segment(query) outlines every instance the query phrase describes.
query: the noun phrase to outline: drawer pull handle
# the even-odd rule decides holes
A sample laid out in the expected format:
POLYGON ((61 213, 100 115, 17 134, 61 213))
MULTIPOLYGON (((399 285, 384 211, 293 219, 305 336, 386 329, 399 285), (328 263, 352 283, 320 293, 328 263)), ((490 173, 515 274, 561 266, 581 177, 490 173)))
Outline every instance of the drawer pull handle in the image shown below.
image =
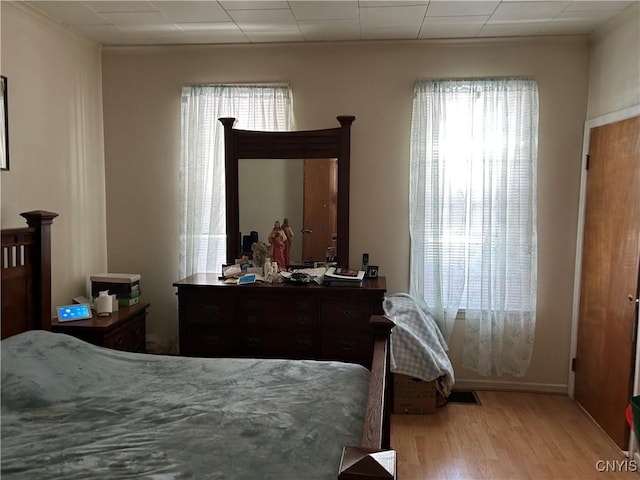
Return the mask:
POLYGON ((121 336, 117 336, 114 342, 115 346, 121 346, 123 342, 123 337, 121 336))
POLYGON ((299 349, 304 350, 308 350, 310 349, 312 345, 312 341, 310 340, 302 340, 298 339, 300 340, 296 340, 296 344, 298 348, 299 349))
POLYGON ((137 336, 138 335, 141 333, 141 327, 139 326, 134 326, 132 329, 133 334, 137 336))
POLYGON ((353 310, 341 310, 340 313, 341 318, 352 319, 356 317, 356 312, 353 310))
POLYGON ((219 306, 217 305, 205 305, 204 308, 205 313, 210 315, 213 316, 218 316, 219 314, 219 306))
POLYGON ((354 342, 347 341, 343 341, 340 343, 342 351, 343 350, 352 350, 354 347, 354 342))
POLYGON ((205 335, 203 338, 203 343, 207 345, 217 345, 219 342, 219 336, 209 335, 205 335))
POLYGON ((258 337, 250 337, 248 338, 247 339, 247 345, 250 347, 257 347, 261 345, 262 343, 262 338, 258 337))
POLYGON ((299 317, 297 321, 297 324, 301 326, 306 326, 310 324, 309 319, 306 317, 299 317))

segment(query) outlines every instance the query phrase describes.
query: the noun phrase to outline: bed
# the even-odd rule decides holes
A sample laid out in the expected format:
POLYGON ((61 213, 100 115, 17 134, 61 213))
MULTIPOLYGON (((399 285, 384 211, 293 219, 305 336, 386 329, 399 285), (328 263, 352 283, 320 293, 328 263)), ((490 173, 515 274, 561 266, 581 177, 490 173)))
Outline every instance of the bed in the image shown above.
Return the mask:
POLYGON ((211 359, 130 353, 100 348, 66 335, 50 332, 51 298, 51 228, 55 213, 39 211, 22 214, 29 227, 2 231, 2 478, 31 479, 45 478, 254 479, 396 479, 395 452, 389 448, 389 334, 394 323, 384 316, 372 317, 375 347, 371 372, 359 365, 337 362, 243 359, 211 359))

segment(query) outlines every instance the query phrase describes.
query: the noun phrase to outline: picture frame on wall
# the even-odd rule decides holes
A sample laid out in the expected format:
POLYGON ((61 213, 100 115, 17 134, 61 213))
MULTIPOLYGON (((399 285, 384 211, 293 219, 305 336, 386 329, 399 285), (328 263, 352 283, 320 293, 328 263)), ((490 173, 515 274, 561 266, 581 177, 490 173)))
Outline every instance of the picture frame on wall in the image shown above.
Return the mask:
POLYGON ((3 76, 0 76, 0 170, 9 170, 9 149, 8 126, 8 108, 7 85, 7 77, 3 76))

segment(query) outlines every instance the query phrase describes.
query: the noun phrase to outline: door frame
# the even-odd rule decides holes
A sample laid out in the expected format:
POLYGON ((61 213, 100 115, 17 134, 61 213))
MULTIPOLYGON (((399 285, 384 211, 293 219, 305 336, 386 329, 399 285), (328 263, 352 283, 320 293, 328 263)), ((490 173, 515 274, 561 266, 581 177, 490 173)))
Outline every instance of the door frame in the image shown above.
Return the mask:
MULTIPOLYGON (((587 176, 586 165, 590 142, 591 130, 595 128, 620 121, 640 115, 640 103, 639 104, 586 121, 584 130, 583 141, 581 175, 576 247, 572 314, 570 354, 568 360, 569 367, 568 392, 570 398, 574 399, 575 381, 575 372, 571 370, 572 359, 576 357, 577 347, 577 338, 580 297, 582 258, 585 213, 586 207, 586 198, 587 176)), ((635 362, 634 385, 634 394, 640 390, 640 356, 637 352, 635 362)), ((639 334, 635 351, 640 352, 640 336, 639 334)), ((630 442, 635 444, 632 431, 630 442)))

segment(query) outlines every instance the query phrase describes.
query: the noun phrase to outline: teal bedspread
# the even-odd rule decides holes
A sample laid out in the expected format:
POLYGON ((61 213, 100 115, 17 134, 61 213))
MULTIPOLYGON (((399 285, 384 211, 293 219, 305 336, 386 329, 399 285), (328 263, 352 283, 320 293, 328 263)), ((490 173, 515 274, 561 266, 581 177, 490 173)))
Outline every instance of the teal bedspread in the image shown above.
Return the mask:
POLYGON ((2 365, 1 479, 178 479, 287 480, 336 479, 342 446, 360 444, 370 372, 361 366, 334 362, 240 359, 204 359, 127 353, 96 347, 66 335, 32 330, 1 342, 2 365))

